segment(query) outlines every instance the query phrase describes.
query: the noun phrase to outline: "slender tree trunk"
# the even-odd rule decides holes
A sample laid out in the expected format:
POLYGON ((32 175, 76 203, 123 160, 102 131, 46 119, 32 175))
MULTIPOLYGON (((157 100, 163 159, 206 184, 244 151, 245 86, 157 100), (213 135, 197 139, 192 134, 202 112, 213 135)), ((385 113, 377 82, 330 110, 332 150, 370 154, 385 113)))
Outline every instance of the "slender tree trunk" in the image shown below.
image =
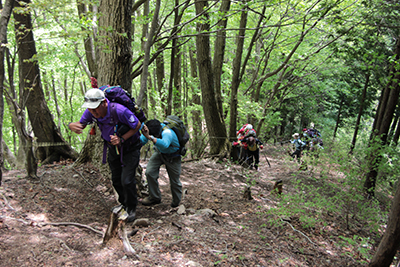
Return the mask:
MULTIPOLYGON (((190 142, 193 153, 195 157, 199 158, 204 151, 202 146, 203 142, 202 143, 203 137, 202 129, 201 110, 192 110, 193 132, 193 136, 190 142)), ((194 80, 197 80, 198 75, 197 72, 197 67, 196 60, 197 62, 195 51, 190 47, 189 47, 190 69, 191 67, 190 73, 194 80)), ((196 105, 201 105, 201 101, 200 92, 197 92, 196 87, 192 88, 192 103, 196 105)))
POLYGON ((156 2, 156 6, 154 12, 151 26, 150 31, 147 35, 146 38, 147 40, 144 45, 144 55, 145 53, 143 64, 143 70, 141 76, 141 84, 140 89, 139 96, 137 100, 138 105, 142 107, 143 101, 146 97, 147 93, 147 87, 148 89, 147 82, 149 75, 148 69, 150 58, 150 50, 153 43, 154 36, 158 26, 158 19, 161 0, 157 0, 156 2))
POLYGON ((344 103, 343 99, 341 99, 340 102, 337 116, 336 121, 336 123, 333 134, 333 139, 337 138, 336 137, 337 132, 341 121, 341 114, 344 103))
MULTIPOLYGON (((87 65, 92 77, 98 77, 97 74, 97 64, 96 59, 95 46, 94 44, 96 40, 97 30, 98 29, 94 26, 92 26, 93 33, 92 37, 91 35, 86 36, 84 40, 84 44, 85 50, 86 55, 87 65)), ((94 20, 98 19, 97 18, 97 6, 87 6, 80 1, 77 1, 77 3, 78 13, 80 18, 84 18, 88 12, 93 12, 94 14, 94 20)), ((96 25, 96 23, 93 23, 93 25, 96 25)))
MULTIPOLYGON (((6 101, 10 111, 11 117, 12 122, 14 126, 13 129, 13 133, 17 133, 18 137, 19 137, 17 142, 14 134, 14 151, 17 151, 16 157, 17 159, 17 163, 16 168, 19 169, 24 167, 26 145, 26 141, 21 130, 25 125, 25 121, 26 119, 24 110, 20 108, 22 106, 17 102, 17 98, 18 100, 16 89, 14 85, 15 60, 15 56, 12 57, 13 60, 10 60, 9 50, 7 48, 5 49, 7 62, 8 76, 10 87, 4 90, 5 96, 6 101), (18 146, 16 145, 18 141, 18 146)), ((23 100, 20 98, 20 102, 23 100)))
MULTIPOLYGON (((400 115, 398 112, 395 112, 395 116, 392 122, 391 127, 389 132, 388 137, 387 143, 390 144, 392 143, 394 135, 396 131, 396 128, 398 124, 400 115)), ((396 108, 399 109, 399 108, 400 107, 396 108)))
POLYGON ((161 108, 164 111, 166 111, 166 107, 165 102, 166 104, 165 92, 165 88, 164 84, 165 80, 165 72, 164 61, 164 57, 163 53, 161 53, 157 56, 156 61, 156 70, 157 84, 157 88, 160 96, 161 108))
POLYGON ((398 145, 398 141, 400 136, 400 120, 398 120, 396 130, 393 137, 392 142, 393 145, 396 146, 398 145))
MULTIPOLYGON (((172 102, 176 102, 173 98, 179 99, 176 101, 179 101, 181 87, 180 89, 180 81, 175 81, 175 79, 179 79, 180 75, 179 73, 180 69, 180 59, 179 55, 180 51, 178 38, 174 38, 172 40, 171 59, 170 78, 168 86, 167 105, 167 110, 166 115, 171 115, 173 107, 176 105, 172 102), (174 89, 178 92, 174 95, 174 89)), ((179 30, 179 24, 181 20, 182 15, 179 15, 179 1, 175 0, 175 6, 174 11, 175 15, 174 20, 174 25, 172 33, 174 37, 178 36, 179 30)))
MULTIPOLYGON (((29 12, 25 13, 18 12, 14 12, 16 36, 18 48, 19 64, 19 85, 21 93, 20 96, 23 102, 26 106, 21 106, 22 110, 26 107, 31 125, 36 138, 37 142, 57 143, 56 146, 38 147, 38 158, 44 164, 60 160, 61 158, 68 159, 66 158, 76 159, 77 154, 64 139, 54 123, 52 115, 45 100, 41 82, 39 66, 37 60, 35 60, 36 52, 36 48, 32 28, 31 16, 29 12), (61 146, 57 144, 64 143, 61 146)), ((25 4, 21 2, 16 2, 16 7, 25 8, 25 4)), ((30 0, 25 3, 29 4, 30 0)))
POLYGON ((231 2, 230 0, 223 0, 220 7, 220 19, 217 26, 219 31, 217 34, 214 46, 214 52, 213 67, 215 86, 216 97, 217 105, 219 112, 222 116, 224 113, 223 108, 222 91, 221 86, 222 70, 225 51, 226 41, 226 30, 228 19, 225 14, 229 11, 231 2))
MULTIPOLYGON (((4 139, 3 138, 3 128, 4 106, 3 94, 4 90, 5 70, 4 62, 7 40, 7 27, 13 8, 14 4, 14 0, 6 0, 5 5, 2 9, 1 13, 0 22, 0 41, 1 45, 0 50, 0 105, 0 140, 4 139)), ((3 167, 4 159, 3 146, 3 142, 0 142, 0 186, 2 182, 3 167)))
MULTIPOLYGON (((237 43, 237 46, 233 63, 232 79, 231 88, 230 114, 229 141, 236 141, 237 112, 237 108, 238 102, 237 98, 238 90, 240 82, 239 78, 241 66, 241 60, 243 52, 243 48, 244 44, 247 21, 248 11, 246 6, 244 11, 242 10, 240 23, 238 35, 236 39, 237 43)), ((247 0, 244 0, 244 4, 246 4, 247 0)))
MULTIPOLYGON (((17 160, 15 156, 11 151, 5 142, 3 138, 2 141, 3 157, 6 162, 7 161, 11 168, 15 168, 17 165, 17 160)), ((1 183, 1 178, 0 181, 1 183)))
POLYGON ((364 86, 360 103, 360 106, 356 122, 352 141, 349 153, 352 154, 355 147, 357 137, 360 123, 364 108, 366 97, 368 85, 369 85, 370 75, 368 72, 366 75, 366 80, 364 86))
POLYGON ((228 143, 225 125, 221 119, 222 117, 219 113, 215 98, 214 81, 214 76, 212 70, 210 51, 210 42, 208 32, 210 28, 209 22, 209 14, 204 11, 208 5, 208 2, 203 0, 196 0, 195 2, 196 14, 204 18, 204 22, 199 22, 197 25, 198 34, 196 37, 196 44, 200 84, 202 95, 202 104, 209 136, 210 140, 210 153, 213 155, 221 154, 224 150, 228 148, 228 143))

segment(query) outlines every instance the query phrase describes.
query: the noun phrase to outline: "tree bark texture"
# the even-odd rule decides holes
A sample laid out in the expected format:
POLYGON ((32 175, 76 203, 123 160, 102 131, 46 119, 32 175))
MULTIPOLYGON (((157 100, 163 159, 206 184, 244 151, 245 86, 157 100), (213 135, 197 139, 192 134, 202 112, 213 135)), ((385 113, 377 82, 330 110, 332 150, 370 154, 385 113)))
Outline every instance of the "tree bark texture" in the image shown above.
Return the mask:
MULTIPOLYGON (((19 78, 20 96, 25 106, 20 107, 23 109, 26 107, 31 125, 37 142, 56 143, 65 143, 65 145, 40 147, 37 149, 38 158, 44 164, 51 162, 60 160, 61 157, 65 159, 76 159, 77 154, 64 139, 54 123, 52 115, 46 103, 42 87, 38 62, 34 58, 37 53, 32 29, 32 23, 30 11, 24 13, 14 12, 14 16, 16 23, 15 27, 18 50, 19 62, 19 78)), ((16 2, 15 6, 21 8, 26 7, 20 2, 16 2)))
POLYGON ((229 141, 236 141, 237 111, 238 102, 237 95, 240 82, 239 78, 241 66, 241 60, 242 56, 245 37, 245 30, 247 23, 248 10, 243 10, 241 13, 241 17, 239 30, 238 35, 236 39, 237 46, 236 48, 235 57, 233 61, 233 66, 231 88, 231 95, 230 110, 229 141))
POLYGON ((133 1, 131 0, 101 0, 99 8, 99 31, 98 40, 100 44, 97 48, 98 76, 98 86, 106 84, 115 85, 120 85, 129 92, 132 92, 132 82, 130 78, 132 67, 132 51, 131 47, 132 35, 132 21, 131 17, 133 1))
POLYGON ((215 99, 214 80, 214 76, 212 70, 210 51, 210 42, 208 32, 210 26, 207 22, 209 19, 209 15, 203 12, 208 5, 207 1, 199 0, 195 1, 196 14, 198 15, 202 14, 206 22, 197 24, 198 35, 196 37, 196 44, 197 54, 200 85, 202 93, 202 104, 210 141, 210 151, 211 155, 217 155, 225 150, 228 140, 225 125, 221 119, 222 117, 219 113, 217 104, 215 99))

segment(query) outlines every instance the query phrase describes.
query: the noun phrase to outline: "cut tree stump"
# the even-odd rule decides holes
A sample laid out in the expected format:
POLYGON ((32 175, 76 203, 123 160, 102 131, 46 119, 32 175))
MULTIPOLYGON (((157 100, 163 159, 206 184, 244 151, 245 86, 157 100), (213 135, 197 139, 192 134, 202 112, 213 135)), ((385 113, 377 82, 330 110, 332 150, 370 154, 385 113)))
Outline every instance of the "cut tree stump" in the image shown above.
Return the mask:
POLYGON ((122 241, 124 252, 129 256, 134 256, 139 257, 135 254, 135 250, 132 247, 129 241, 128 234, 129 234, 127 229, 126 222, 128 215, 122 206, 117 206, 111 212, 107 229, 103 238, 103 244, 102 242, 103 247, 110 243, 114 240, 118 240, 122 241))

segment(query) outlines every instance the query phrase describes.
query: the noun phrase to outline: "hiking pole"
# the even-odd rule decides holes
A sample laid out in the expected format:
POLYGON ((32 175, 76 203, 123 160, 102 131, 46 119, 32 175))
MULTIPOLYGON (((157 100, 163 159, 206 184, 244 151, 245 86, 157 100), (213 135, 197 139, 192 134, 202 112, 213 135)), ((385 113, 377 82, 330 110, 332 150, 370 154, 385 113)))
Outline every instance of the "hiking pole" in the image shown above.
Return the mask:
POLYGON ((266 160, 270 168, 271 168, 270 162, 269 161, 265 153, 261 153, 264 154, 266 160))

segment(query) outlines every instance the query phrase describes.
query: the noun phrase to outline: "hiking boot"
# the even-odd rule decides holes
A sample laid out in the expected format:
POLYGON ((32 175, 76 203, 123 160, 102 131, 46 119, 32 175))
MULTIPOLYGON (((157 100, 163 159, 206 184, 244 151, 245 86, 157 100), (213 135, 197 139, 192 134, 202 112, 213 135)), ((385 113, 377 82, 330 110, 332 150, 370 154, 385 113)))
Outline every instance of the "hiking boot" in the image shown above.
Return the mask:
POLYGON ((111 209, 112 213, 117 214, 123 209, 124 209, 124 207, 121 203, 120 205, 117 205, 115 206, 111 209))
POLYGON ((136 212, 136 208, 127 208, 127 210, 128 216, 126 220, 129 224, 129 222, 133 222, 135 220, 136 212))
POLYGON ((179 202, 178 204, 172 203, 171 202, 171 207, 174 208, 178 207, 179 206, 179 202))
POLYGON ((149 206, 161 203, 161 199, 153 199, 149 197, 147 197, 142 200, 142 204, 146 206, 149 206))

